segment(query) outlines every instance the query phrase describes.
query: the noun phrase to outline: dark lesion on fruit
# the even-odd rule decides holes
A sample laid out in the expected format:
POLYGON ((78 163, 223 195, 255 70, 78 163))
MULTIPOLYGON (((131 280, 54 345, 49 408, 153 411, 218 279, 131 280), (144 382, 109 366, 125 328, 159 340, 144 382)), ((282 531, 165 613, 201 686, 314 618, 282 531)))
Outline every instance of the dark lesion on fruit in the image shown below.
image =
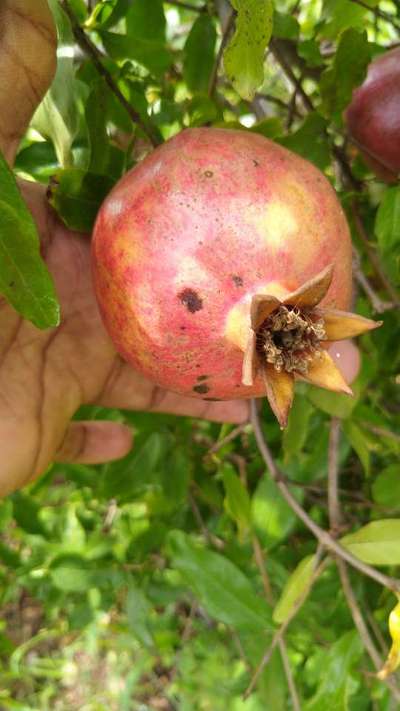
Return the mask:
POLYGON ((236 275, 232 275, 232 280, 237 287, 242 287, 244 282, 243 283, 243 278, 239 275, 238 275, 234 274, 236 275))
POLYGON ((188 288, 178 294, 178 298, 187 309, 191 313, 195 313, 203 308, 203 302, 197 293, 197 292, 192 289, 188 288))
POLYGON ((284 371, 291 373, 295 372, 306 375, 311 361, 315 358, 315 355, 322 351, 322 341, 327 340, 323 319, 316 316, 312 309, 306 308, 301 309, 295 306, 281 304, 278 308, 274 310, 262 324, 257 332, 256 348, 261 360, 270 364, 279 372, 284 371))
POLYGON ((204 374, 203 375, 199 375, 197 378, 197 381, 201 382, 208 379, 209 377, 208 375, 204 374))
POLYGON ((213 402, 218 402, 222 401, 221 398, 207 397, 203 398, 204 401, 213 402))
POLYGON ((205 384, 198 384, 200 385, 196 385, 192 388, 194 392, 198 393, 199 394, 205 394, 209 392, 210 390, 209 386, 208 386, 205 384))

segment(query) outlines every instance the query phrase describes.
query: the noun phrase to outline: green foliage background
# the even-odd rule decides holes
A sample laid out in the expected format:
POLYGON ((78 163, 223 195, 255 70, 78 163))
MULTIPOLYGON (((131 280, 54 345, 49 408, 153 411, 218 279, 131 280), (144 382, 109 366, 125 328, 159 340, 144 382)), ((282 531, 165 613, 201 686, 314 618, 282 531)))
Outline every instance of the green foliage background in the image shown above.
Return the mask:
MULTIPOLYGON (((310 581, 317 542, 280 496, 261 459, 250 426, 243 427, 230 442, 215 448, 234 428, 189 419, 86 408, 76 416, 125 421, 135 430, 135 448, 125 460, 101 466, 53 466, 42 479, 0 503, 0 708, 27 711, 177 709, 207 711, 277 711, 294 708, 281 655, 276 650, 249 699, 242 696, 278 625, 285 621, 300 593, 310 581)), ((232 6, 222 0, 101 0, 70 0, 69 7, 132 111, 128 112, 99 71, 87 46, 79 44, 61 2, 50 0, 58 24, 60 54, 57 75, 19 149, 16 173, 45 183, 57 174, 52 203, 69 226, 89 231, 101 199, 120 176, 156 144, 189 126, 229 126, 262 133, 314 162, 333 183, 346 210, 365 277, 383 302, 391 302, 369 257, 375 254, 394 288, 399 287, 400 187, 380 184, 368 170, 347 139, 342 114, 354 87, 362 81, 370 58, 399 42, 400 4, 392 0, 280 0, 234 0, 232 6), (369 241, 359 230, 360 217, 369 241)), ((341 418, 340 475, 344 543, 356 555, 394 575, 400 562, 400 477, 399 314, 395 307, 382 312, 383 327, 360 340, 362 367, 352 400, 300 385, 288 428, 283 434, 266 406, 262 414, 266 438, 296 497, 320 526, 329 528, 326 499, 328 438, 331 416, 341 418)), ((349 711, 399 708, 388 687, 379 681, 350 615, 335 563, 327 564, 285 635, 287 654, 302 709, 349 711)), ((16 264, 36 287, 34 298, 22 285, 14 305, 41 327, 58 322, 53 288, 36 257, 33 236, 29 247, 15 251, 16 264)), ((352 587, 366 623, 384 658, 388 647, 387 616, 396 602, 392 592, 351 570, 352 587)), ((29 234, 22 206, 12 205, 14 228, 3 226, 0 243, 7 246, 15 234, 29 234)), ((358 288, 355 311, 377 317, 364 291, 358 288)), ((8 169, 0 164, 3 201, 8 169)))

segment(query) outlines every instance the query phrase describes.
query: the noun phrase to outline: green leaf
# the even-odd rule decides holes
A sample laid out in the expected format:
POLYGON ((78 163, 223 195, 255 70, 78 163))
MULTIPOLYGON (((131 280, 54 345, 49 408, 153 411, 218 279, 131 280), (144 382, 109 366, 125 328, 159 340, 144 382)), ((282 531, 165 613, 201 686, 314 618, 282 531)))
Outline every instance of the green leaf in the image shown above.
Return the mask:
POLYGON ((287 581, 273 612, 273 621, 279 624, 285 622, 290 615, 296 603, 300 599, 311 584, 315 561, 315 555, 309 555, 301 560, 287 581))
POLYGON ((354 397, 344 394, 332 392, 324 389, 311 386, 307 387, 307 396, 313 404, 319 409, 334 417, 337 417, 342 419, 349 418, 358 401, 358 388, 357 383, 351 385, 352 386, 354 397))
POLYGON ((172 503, 174 508, 179 508, 186 499, 192 472, 192 461, 187 448, 181 445, 177 446, 169 447, 169 452, 165 461, 165 465, 162 469, 162 478, 163 492, 167 499, 172 503))
MULTIPOLYGON (((321 33, 323 37, 335 41, 340 33, 347 28, 351 27, 356 28, 361 31, 365 28, 365 18, 367 11, 364 7, 355 3, 349 2, 349 0, 324 0, 323 5, 323 10, 321 16, 321 33)), ((363 4, 367 4, 368 1, 363 4)))
POLYGON ((155 643, 148 623, 152 608, 151 604, 142 590, 132 583, 130 583, 126 603, 126 612, 129 626, 133 633, 141 643, 148 647, 152 647, 155 643))
POLYGON ((156 484, 161 488, 164 476, 163 469, 165 461, 172 446, 173 440, 168 433, 155 431, 150 434, 141 446, 137 445, 135 449, 125 458, 115 463, 104 465, 102 486, 104 495, 108 498, 112 497, 123 498, 130 497, 148 489, 156 484))
POLYGON ((235 472, 233 466, 228 463, 224 463, 221 467, 226 495, 224 504, 226 509, 229 514, 237 524, 242 532, 251 527, 251 507, 249 495, 247 490, 235 472))
POLYGON ((57 69, 55 77, 49 90, 34 115, 31 123, 42 136, 49 139, 53 142, 60 165, 65 167, 73 165, 72 144, 78 132, 80 118, 79 103, 85 93, 85 86, 76 79, 73 54, 74 40, 69 20, 57 1, 51 0, 51 6, 56 22, 59 35, 57 69))
POLYGON ((398 246, 400 239, 400 186, 388 187, 381 198, 379 207, 376 215, 375 232, 377 236, 380 249, 384 252, 391 251, 398 246))
POLYGON ((369 435, 357 425, 354 421, 346 420, 343 424, 343 431, 353 449, 357 454, 363 466, 366 476, 369 476, 370 472, 370 460, 371 440, 369 435))
POLYGON ((154 41, 164 43, 165 37, 166 22, 164 12, 162 0, 134 0, 129 9, 126 15, 126 21, 127 33, 129 37, 154 41))
POLYGON ((254 630, 258 634, 271 629, 271 615, 270 610, 265 601, 256 594, 250 581, 232 562, 222 555, 195 546, 190 537, 179 531, 173 531, 169 536, 169 543, 172 555, 173 566, 178 570, 211 616, 226 624, 231 625, 237 629, 254 630))
POLYGON ((131 59, 146 68, 152 73, 157 76, 162 75, 170 66, 172 62, 172 58, 169 52, 165 48, 163 44, 154 40, 149 40, 135 37, 134 39, 128 36, 101 30, 100 35, 106 51, 114 60, 122 60, 131 59))
POLYGON ((46 531, 39 517, 40 507, 32 497, 24 493, 17 491, 11 497, 13 508, 13 514, 16 522, 22 529, 28 533, 46 536, 46 531))
MULTIPOLYGON (((256 530, 262 541, 265 546, 271 547, 284 538, 291 532, 296 524, 297 520, 296 516, 283 498, 277 486, 268 475, 264 475, 260 481, 253 495, 251 504, 252 514, 252 520, 256 530)), ((303 491, 299 490, 295 492, 296 498, 301 499, 303 491)))
POLYGON ((89 562, 80 556, 71 554, 57 556, 52 562, 49 569, 50 576, 55 587, 65 593, 74 592, 86 592, 92 585, 92 572, 89 562))
POLYGON ((302 450, 307 438, 310 419, 312 412, 315 410, 305 396, 297 394, 290 412, 287 428, 283 431, 282 448, 284 453, 285 461, 287 461, 292 457, 298 455, 302 450))
POLYGON ((371 52, 366 32, 360 32, 350 27, 341 36, 338 48, 332 66, 322 74, 320 82, 320 90, 325 114, 340 121, 342 112, 350 102, 353 89, 361 84, 365 76, 368 65, 371 59, 371 52))
POLYGON ((350 697, 356 688, 352 679, 351 672, 363 654, 362 643, 356 630, 344 634, 335 642, 325 654, 322 677, 315 695, 303 705, 304 711, 325 711, 329 709, 337 711, 349 711, 350 707, 348 703, 350 697))
POLYGON ((103 79, 100 79, 93 88, 86 102, 85 113, 89 141, 90 157, 88 171, 95 174, 106 174, 110 152, 110 145, 108 140, 107 127, 107 110, 108 88, 103 79))
POLYGON ((383 194, 376 216, 375 227, 375 231, 377 238, 379 251, 384 264, 384 267, 388 274, 395 282, 400 283, 400 256, 399 258, 400 246, 400 186, 387 188, 383 194))
POLYGON ((400 564, 400 519, 386 519, 371 522, 354 533, 347 535, 340 540, 341 544, 355 556, 365 562, 374 565, 396 565, 400 564))
POLYGON ((207 14, 201 14, 195 21, 187 38, 184 49, 184 55, 183 76, 188 87, 192 92, 207 93, 210 77, 214 62, 215 47, 216 41, 216 29, 212 18, 207 14))
POLYGON ((97 175, 75 168, 58 171, 51 182, 51 189, 49 201, 67 226, 71 229, 86 232, 91 232, 97 213, 104 199, 114 185, 114 181, 105 175, 97 175))
POLYGON ((243 99, 252 100, 256 90, 262 83, 264 79, 264 54, 272 33, 273 4, 271 0, 230 0, 237 13, 235 32, 224 53, 224 64, 227 75, 236 90, 243 99))
POLYGON ((330 163, 331 158, 328 138, 326 133, 327 125, 326 120, 316 113, 310 113, 307 117, 302 125, 297 131, 290 135, 277 139, 280 144, 297 153, 306 159, 314 163, 320 170, 324 170, 330 163))
POLYGON ((372 489, 373 499, 377 504, 391 508, 395 508, 400 507, 400 468, 399 464, 392 464, 381 471, 375 479, 372 485, 372 489))
POLYGON ((52 279, 40 255, 39 237, 36 226, 20 194, 13 175, 2 155, 0 153, 0 187, 1 191, 0 206, 0 291, 20 314, 39 328, 47 328, 57 326, 60 319, 60 311, 52 279))
POLYGON ((299 33, 299 24, 295 17, 294 17, 288 13, 282 13, 275 10, 273 14, 273 31, 274 37, 292 40, 297 40, 299 33))

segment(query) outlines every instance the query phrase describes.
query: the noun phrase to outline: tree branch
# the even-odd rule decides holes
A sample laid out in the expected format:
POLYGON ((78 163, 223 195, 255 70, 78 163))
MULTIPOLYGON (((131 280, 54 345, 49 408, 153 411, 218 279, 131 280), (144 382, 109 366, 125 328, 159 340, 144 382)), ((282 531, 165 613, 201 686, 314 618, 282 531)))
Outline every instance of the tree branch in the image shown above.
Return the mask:
POLYGON ((326 559, 320 563, 324 547, 319 546, 316 553, 313 572, 309 584, 300 597, 296 601, 292 608, 290 614, 275 633, 270 646, 262 658, 243 696, 244 700, 248 698, 254 689, 261 673, 270 660, 274 650, 284 635, 289 625, 297 614, 308 596, 315 582, 322 572, 326 563, 326 559))
POLYGON ((71 23, 72 29, 77 42, 84 52, 90 56, 97 71, 103 78, 120 103, 125 108, 133 123, 139 127, 148 138, 154 148, 162 142, 156 131, 144 121, 139 113, 129 102, 122 93, 114 79, 103 63, 99 52, 80 25, 72 10, 69 5, 67 0, 62 0, 61 4, 71 23))
POLYGON ((302 507, 291 493, 276 464, 265 440, 263 434, 255 400, 253 399, 250 406, 251 410, 251 421, 259 450, 269 470, 271 476, 287 502, 292 509, 325 548, 332 553, 337 555, 358 570, 367 576, 375 580, 385 587, 395 593, 400 592, 400 581, 384 574, 354 556, 342 546, 326 531, 316 524, 302 507))
POLYGON ((351 210, 356 231, 359 238, 365 248, 368 257, 383 287, 389 295, 394 305, 398 308, 400 308, 400 299, 395 289, 386 275, 380 263, 379 259, 375 253, 371 244, 367 233, 361 218, 358 202, 355 198, 351 204, 351 210))
MULTIPOLYGON (((338 493, 338 478, 339 470, 338 461, 340 438, 340 420, 337 418, 331 418, 328 459, 328 502, 330 526, 331 530, 336 531, 339 529, 341 521, 341 514, 338 493)), ((354 622, 364 646, 372 661, 377 672, 382 668, 382 660, 375 646, 353 591, 348 572, 348 567, 344 561, 339 556, 335 556, 336 564, 338 568, 343 591, 354 622)), ((392 694, 396 701, 400 701, 400 691, 392 680, 385 680, 391 690, 392 694)))

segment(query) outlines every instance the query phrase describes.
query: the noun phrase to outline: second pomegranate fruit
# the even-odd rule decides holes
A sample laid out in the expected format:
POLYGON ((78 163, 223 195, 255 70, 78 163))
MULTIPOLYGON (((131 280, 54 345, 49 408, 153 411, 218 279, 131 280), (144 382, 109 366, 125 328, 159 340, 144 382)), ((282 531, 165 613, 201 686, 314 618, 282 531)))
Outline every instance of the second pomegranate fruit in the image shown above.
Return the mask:
POLYGON ((98 215, 93 238, 93 268, 95 288, 104 323, 120 354, 142 373, 165 389, 210 400, 266 396, 281 425, 285 425, 293 397, 294 381, 298 378, 336 391, 351 392, 326 350, 331 341, 350 337, 376 326, 374 322, 344 312, 351 303, 351 245, 345 217, 330 184, 312 164, 261 136, 251 132, 205 128, 187 130, 168 141, 122 178, 107 198, 98 215))

